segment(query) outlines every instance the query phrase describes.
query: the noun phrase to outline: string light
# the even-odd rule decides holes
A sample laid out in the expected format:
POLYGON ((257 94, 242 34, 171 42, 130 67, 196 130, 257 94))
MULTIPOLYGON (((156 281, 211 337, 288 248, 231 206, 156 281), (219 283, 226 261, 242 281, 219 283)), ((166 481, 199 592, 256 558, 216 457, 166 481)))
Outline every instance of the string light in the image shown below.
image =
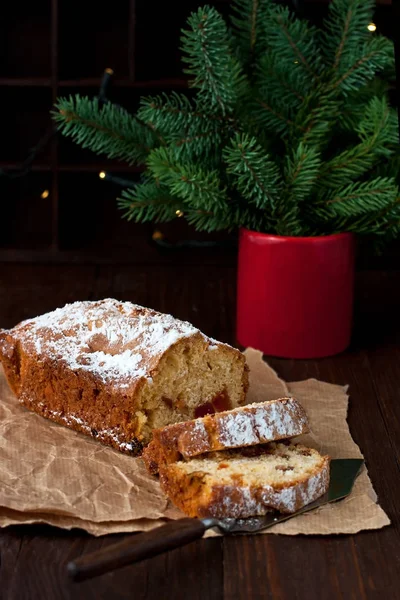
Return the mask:
POLYGON ((181 217, 185 214, 180 210, 176 210, 176 213, 177 217, 181 217))
POLYGON ((376 31, 377 27, 375 23, 372 22, 368 24, 367 29, 371 32, 372 32, 376 31))
POLYGON ((161 231, 157 230, 155 230, 152 235, 152 239, 155 240, 161 240, 165 237, 164 236, 161 231))
POLYGON ((113 75, 114 73, 113 69, 109 68, 106 68, 105 70, 105 74, 106 73, 110 75, 113 75))
POLYGON ((298 64, 299 62, 300 61, 296 60, 295 59, 294 64, 298 64))
POLYGON ((46 199, 49 195, 49 190, 45 189, 47 190, 45 190, 41 193, 41 197, 42 199, 46 199))
POLYGON ((99 178, 101 179, 105 179, 106 177, 106 172, 102 171, 99 174, 99 178))

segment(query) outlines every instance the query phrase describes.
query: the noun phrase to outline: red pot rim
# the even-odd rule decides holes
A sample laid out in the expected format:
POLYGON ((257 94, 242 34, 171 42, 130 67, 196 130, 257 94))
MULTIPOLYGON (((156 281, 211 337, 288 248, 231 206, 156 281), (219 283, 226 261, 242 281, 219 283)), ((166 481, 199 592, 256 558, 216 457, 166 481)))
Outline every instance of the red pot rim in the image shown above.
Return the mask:
POLYGON ((315 243, 328 241, 332 241, 338 239, 350 238, 354 237, 354 233, 350 232, 344 232, 333 234, 317 236, 308 236, 304 237, 298 236, 284 236, 259 232, 242 227, 241 226, 240 231, 250 235, 257 238, 264 239, 269 239, 279 241, 288 241, 306 243, 315 243))

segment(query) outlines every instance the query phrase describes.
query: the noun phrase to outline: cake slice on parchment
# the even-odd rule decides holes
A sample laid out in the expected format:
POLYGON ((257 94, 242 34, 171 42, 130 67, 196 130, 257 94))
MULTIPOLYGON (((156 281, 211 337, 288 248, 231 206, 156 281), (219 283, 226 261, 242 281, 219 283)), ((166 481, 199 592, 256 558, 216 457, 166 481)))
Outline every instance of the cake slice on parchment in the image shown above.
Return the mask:
POLYGON ((281 398, 276 400, 253 404, 192 420, 167 426, 163 428, 154 430, 152 441, 143 452, 143 458, 149 471, 153 474, 157 473, 159 464, 175 462, 183 458, 187 459, 205 453, 227 449, 249 446, 292 437, 309 432, 309 427, 307 415, 300 403, 295 398, 281 398))
POLYGON ((293 513, 323 495, 329 488, 329 457, 320 455, 316 450, 299 445, 270 442, 270 444, 208 454, 188 461, 180 461, 160 466, 160 484, 165 493, 178 508, 191 517, 244 518, 263 515, 272 510, 277 510, 283 513, 293 513))
POLYGON ((207 337, 190 324, 161 313, 128 302, 106 299, 105 300, 76 302, 41 316, 22 322, 10 330, 0 330, 0 356, 9 384, 21 403, 31 410, 68 427, 92 436, 120 450, 135 454, 151 439, 152 430, 173 423, 236 407, 244 403, 248 382, 248 374, 244 355, 236 349, 207 337))

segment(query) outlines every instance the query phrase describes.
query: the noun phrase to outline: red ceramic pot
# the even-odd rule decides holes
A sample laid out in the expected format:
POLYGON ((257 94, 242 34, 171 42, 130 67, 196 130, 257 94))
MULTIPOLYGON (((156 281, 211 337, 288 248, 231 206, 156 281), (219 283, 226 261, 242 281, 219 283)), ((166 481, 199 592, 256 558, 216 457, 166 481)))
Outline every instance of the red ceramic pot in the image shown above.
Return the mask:
POLYGON ((237 339, 240 344, 258 349, 269 355, 290 358, 317 358, 336 354, 346 349, 350 341, 352 321, 354 271, 354 252, 355 240, 353 234, 346 233, 317 237, 287 237, 260 233, 243 229, 240 231, 239 246, 237 304, 237 339))

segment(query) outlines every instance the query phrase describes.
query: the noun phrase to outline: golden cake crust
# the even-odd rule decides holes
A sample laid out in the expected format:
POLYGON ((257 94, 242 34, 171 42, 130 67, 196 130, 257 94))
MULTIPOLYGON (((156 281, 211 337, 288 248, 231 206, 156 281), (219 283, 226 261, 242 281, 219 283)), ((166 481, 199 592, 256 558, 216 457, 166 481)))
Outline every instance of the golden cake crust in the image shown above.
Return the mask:
MULTIPOLYGON (((167 366, 172 350, 180 349, 182 355, 194 347, 204 354, 211 352, 229 364, 234 362, 242 376, 239 402, 243 402, 248 384, 247 369, 243 355, 237 350, 207 337, 190 324, 147 308, 111 299, 96 302, 76 302, 42 316, 22 322, 10 330, 0 330, 0 357, 10 386, 22 404, 45 417, 96 438, 124 452, 137 453, 141 448, 151 427, 148 410, 139 403, 143 389, 150 390, 154 381, 167 366), (142 432, 146 423, 146 435, 142 432)), ((184 413, 180 414, 180 407, 174 405, 170 423, 189 417, 184 413)))

